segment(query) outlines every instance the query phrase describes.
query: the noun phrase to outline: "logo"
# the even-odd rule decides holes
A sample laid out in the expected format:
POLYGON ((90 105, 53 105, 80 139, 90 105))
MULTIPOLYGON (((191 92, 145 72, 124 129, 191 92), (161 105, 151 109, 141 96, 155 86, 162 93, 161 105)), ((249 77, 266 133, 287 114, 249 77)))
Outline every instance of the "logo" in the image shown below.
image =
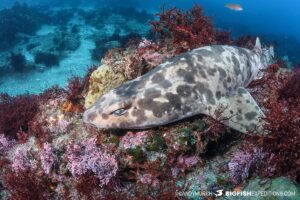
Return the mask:
POLYGON ((218 190, 215 192, 218 192, 213 194, 217 197, 219 197, 223 195, 223 190, 218 190))

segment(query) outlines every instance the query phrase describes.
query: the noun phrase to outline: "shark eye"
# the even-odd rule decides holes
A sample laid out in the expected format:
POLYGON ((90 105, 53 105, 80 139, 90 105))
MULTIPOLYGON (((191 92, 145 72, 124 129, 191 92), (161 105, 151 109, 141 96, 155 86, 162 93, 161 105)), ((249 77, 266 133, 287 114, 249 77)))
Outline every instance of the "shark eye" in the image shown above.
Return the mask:
POLYGON ((112 112, 111 114, 113 115, 120 116, 126 113, 127 111, 127 110, 123 108, 119 108, 121 109, 118 109, 112 112))

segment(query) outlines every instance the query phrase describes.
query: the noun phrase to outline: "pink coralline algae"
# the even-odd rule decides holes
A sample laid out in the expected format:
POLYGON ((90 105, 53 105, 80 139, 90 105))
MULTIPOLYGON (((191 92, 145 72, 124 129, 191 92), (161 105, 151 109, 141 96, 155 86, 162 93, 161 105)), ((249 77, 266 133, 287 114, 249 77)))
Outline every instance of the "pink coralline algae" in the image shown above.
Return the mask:
POLYGON ((148 65, 150 65, 150 69, 162 63, 169 58, 173 57, 174 55, 174 53, 167 51, 167 49, 162 48, 157 45, 157 44, 146 39, 145 39, 141 41, 138 46, 138 55, 145 60, 148 65))
POLYGON ((40 153, 40 158, 42 166, 42 168, 47 175, 49 175, 54 164, 57 160, 57 156, 54 153, 52 146, 48 143, 44 143, 43 147, 40 153))
POLYGON ((178 165, 179 165, 186 168, 190 168, 197 164, 198 162, 198 158, 196 156, 192 156, 188 157, 180 156, 178 159, 178 165))
POLYGON ((173 178, 174 177, 176 177, 180 171, 183 172, 185 172, 185 170, 189 169, 196 165, 199 161, 198 157, 196 156, 189 156, 191 157, 185 156, 180 156, 177 158, 177 162, 175 166, 171 170, 173 178))
POLYGON ((118 164, 114 156, 107 153, 101 149, 96 146, 96 140, 92 138, 84 141, 78 144, 75 144, 68 147, 67 152, 69 162, 68 167, 74 177, 79 177, 89 172, 93 172, 99 180, 101 187, 107 185, 114 176, 115 178, 118 168, 118 164))
POLYGON ((123 146, 124 149, 128 149, 135 148, 138 146, 140 146, 144 143, 146 142, 149 137, 149 133, 147 131, 143 131, 141 132, 134 133, 132 132, 128 132, 123 136, 121 140, 121 144, 119 145, 123 146))
POLYGON ((149 185, 153 187, 157 187, 159 186, 159 182, 157 178, 156 178, 151 174, 143 174, 139 180, 139 182, 143 183, 141 184, 149 185))
POLYGON ((53 117, 54 118, 49 120, 50 123, 48 128, 50 132, 55 133, 62 133, 66 132, 68 127, 69 127, 70 123, 71 122, 66 121, 66 120, 53 117))
POLYGON ((231 180, 234 184, 238 184, 245 180, 249 176, 250 172, 251 169, 256 166, 263 160, 264 156, 264 155, 260 149, 254 149, 254 152, 242 151, 240 151, 236 152, 231 160, 228 164, 231 180))
POLYGON ((153 44, 150 40, 144 39, 139 43, 138 47, 139 49, 144 48, 146 48, 154 44, 154 42, 153 44))
POLYGON ((11 146, 13 143, 14 142, 9 140, 3 135, 5 134, 0 134, 0 156, 1 154, 1 153, 11 146))
POLYGON ((162 63, 169 58, 173 57, 173 55, 166 53, 161 54, 161 53, 150 51, 145 52, 142 56, 143 60, 144 58, 146 62, 152 66, 156 66, 162 63))
POLYGON ((16 150, 13 157, 12 162, 12 168, 16 173, 28 170, 32 168, 34 168, 35 167, 31 165, 28 153, 28 151, 24 148, 21 147, 17 149, 16 150))

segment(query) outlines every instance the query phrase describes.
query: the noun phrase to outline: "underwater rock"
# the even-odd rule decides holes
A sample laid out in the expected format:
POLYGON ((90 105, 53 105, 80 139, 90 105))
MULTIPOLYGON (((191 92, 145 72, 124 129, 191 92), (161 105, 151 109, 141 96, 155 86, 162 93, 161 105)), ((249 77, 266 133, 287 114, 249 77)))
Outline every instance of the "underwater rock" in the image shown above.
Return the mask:
POLYGON ((27 49, 31 54, 35 54, 38 52, 44 52, 61 53, 65 51, 74 51, 79 47, 80 43, 80 38, 78 34, 74 33, 73 33, 69 30, 62 30, 58 28, 56 28, 53 33, 52 31, 46 35, 38 35, 30 38, 28 42, 27 49))
POLYGON ((0 71, 4 71, 4 70, 9 68, 9 64, 10 56, 11 56, 9 52, 0 52, 0 71))
POLYGON ((59 62, 60 58, 58 54, 46 52, 38 52, 35 56, 34 58, 34 62, 37 64, 43 64, 47 67, 50 67, 59 65, 59 62))
POLYGON ((195 139, 192 131, 188 128, 178 128, 177 130, 171 131, 164 134, 164 138, 167 142, 167 144, 174 152, 185 153, 189 151, 195 147, 195 139))
POLYGON ((80 45, 80 39, 79 35, 75 33, 62 31, 63 32, 59 32, 54 36, 53 41, 54 45, 55 43, 56 49, 56 50, 61 51, 75 51, 80 45))
POLYGON ((89 89, 87 93, 87 95, 85 99, 85 108, 89 108, 91 106, 95 103, 97 99, 110 90, 120 85, 124 82, 125 82, 125 77, 120 73, 115 73, 109 66, 105 65, 101 65, 99 68, 92 73, 89 82, 89 89))
MULTIPOLYGON (((91 71, 84 79, 74 78, 65 89, 52 89, 42 95, 37 95, 38 102, 31 107, 34 102, 31 98, 24 104, 17 104, 10 100, 0 108, 0 199, 61 199, 202 199, 198 196, 180 195, 180 192, 194 192, 198 194, 202 191, 212 192, 211 200, 217 190, 232 191, 236 189, 287 191, 295 189, 299 197, 299 188, 286 178, 273 179, 263 184, 260 179, 250 180, 249 184, 236 187, 232 184, 229 163, 235 164, 237 173, 247 171, 243 184, 247 183, 254 175, 261 175, 246 165, 243 158, 259 161, 257 156, 240 154, 238 150, 249 150, 241 145, 248 142, 241 135, 209 117, 197 116, 187 120, 153 128, 146 131, 126 130, 104 130, 85 125, 82 121, 82 112, 76 109, 81 107, 84 101, 88 109, 100 96, 128 80, 141 75, 177 54, 176 49, 182 50, 179 45, 174 47, 145 40, 138 45, 131 45, 107 54, 103 64, 91 75, 91 71), (5 137, 7 128, 15 137, 16 141, 5 137), (11 121, 17 122, 12 128, 11 121)), ((266 170, 279 166, 284 173, 293 168, 292 175, 296 174, 298 168, 297 155, 297 140, 299 117, 298 107, 290 105, 300 105, 297 100, 298 76, 294 76, 289 83, 285 85, 287 71, 280 73, 265 71, 269 75, 273 73, 279 79, 262 78, 259 83, 250 87, 250 91, 258 103, 269 117, 274 115, 274 119, 270 121, 272 134, 259 136, 264 138, 254 139, 254 146, 262 146, 272 154, 264 160, 266 170), (276 103, 272 106, 283 109, 277 112, 264 104, 275 98, 276 103), (275 87, 283 88, 279 99, 274 97, 275 87), (286 125, 280 122, 287 121, 286 125)), ((55 53, 59 52, 60 42, 64 43, 66 29, 51 34, 32 38, 41 38, 34 41, 30 39, 26 49, 33 54, 41 51, 55 53), (39 44, 42 38, 47 38, 46 42, 39 44), (52 41, 57 36, 58 41, 52 41)), ((118 41, 112 40, 99 45, 108 48, 120 45, 118 41)), ((286 176, 290 177, 290 173, 262 174, 266 177, 286 176)), ((65 56, 67 51, 74 49, 72 45, 61 49, 60 55, 65 56)), ((203 76, 222 74, 222 69, 217 71, 207 71, 203 76)), ((174 79, 158 76, 153 81, 174 79)), ((169 100, 171 105, 178 105, 175 100, 172 95, 169 100)), ((182 96, 187 95, 189 90, 183 87, 182 96)), ((141 119, 141 123, 146 120, 141 113, 137 113, 141 119)), ((189 82, 188 72, 179 77, 185 76, 189 82)), ((131 90, 122 86, 122 92, 131 90)), ((141 85, 141 90, 145 90, 145 86, 141 85)), ((221 86, 228 87, 227 83, 221 86)), ((260 167, 260 172, 265 169, 260 167)), ((217 97, 218 93, 212 95, 217 97)), ((275 71, 272 66, 271 71, 275 71)))
POLYGON ((119 41, 109 41, 102 39, 98 40, 95 40, 95 47, 92 51, 91 49, 91 58, 96 61, 102 60, 101 59, 109 49, 116 48, 120 47, 121 45, 119 41))
POLYGON ((127 81, 135 78, 141 75, 143 67, 142 66, 142 61, 139 57, 136 49, 130 48, 125 49, 127 50, 119 49, 113 49, 107 53, 105 57, 102 59, 102 63, 103 63, 112 67, 113 71, 123 74, 127 81))
POLYGON ((10 64, 13 70, 19 72, 21 72, 25 70, 26 66, 26 60, 24 55, 20 53, 11 53, 10 60, 10 64))
POLYGON ((38 29, 45 21, 46 16, 37 8, 26 4, 15 3, 11 9, 5 9, 0 11, 1 24, 0 37, 1 38, 0 45, 1 50, 9 49, 19 41, 18 34, 22 33, 23 34, 34 35, 38 29))

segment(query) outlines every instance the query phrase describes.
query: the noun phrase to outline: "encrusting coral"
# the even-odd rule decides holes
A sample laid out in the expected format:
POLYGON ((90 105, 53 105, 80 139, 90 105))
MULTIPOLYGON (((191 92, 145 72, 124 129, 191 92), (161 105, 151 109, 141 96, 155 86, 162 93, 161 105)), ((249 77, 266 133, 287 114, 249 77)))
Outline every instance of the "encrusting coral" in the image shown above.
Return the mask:
POLYGON ((271 178, 285 175, 295 182, 299 182, 300 107, 299 88, 299 72, 284 70, 281 64, 270 65, 264 72, 264 76, 250 84, 248 89, 266 114, 267 123, 264 128, 269 134, 263 135, 247 134, 243 136, 209 117, 196 116, 187 120, 161 127, 145 130, 101 130, 82 124, 82 115, 83 107, 88 108, 102 95, 126 81, 140 76, 176 54, 205 45, 230 43, 248 47, 252 45, 251 37, 245 37, 232 42, 227 32, 218 31, 213 27, 210 19, 203 15, 201 7, 197 6, 186 12, 176 9, 165 10, 159 15, 160 19, 153 23, 154 29, 159 35, 159 40, 155 42, 147 39, 132 43, 122 49, 115 49, 108 52, 98 69, 92 68, 85 78, 73 78, 66 89, 50 88, 42 94, 12 97, 2 94, 0 100, 0 195, 5 199, 150 199, 186 199, 178 194, 183 191, 199 191, 234 190, 237 185, 240 189, 254 176, 271 178))

